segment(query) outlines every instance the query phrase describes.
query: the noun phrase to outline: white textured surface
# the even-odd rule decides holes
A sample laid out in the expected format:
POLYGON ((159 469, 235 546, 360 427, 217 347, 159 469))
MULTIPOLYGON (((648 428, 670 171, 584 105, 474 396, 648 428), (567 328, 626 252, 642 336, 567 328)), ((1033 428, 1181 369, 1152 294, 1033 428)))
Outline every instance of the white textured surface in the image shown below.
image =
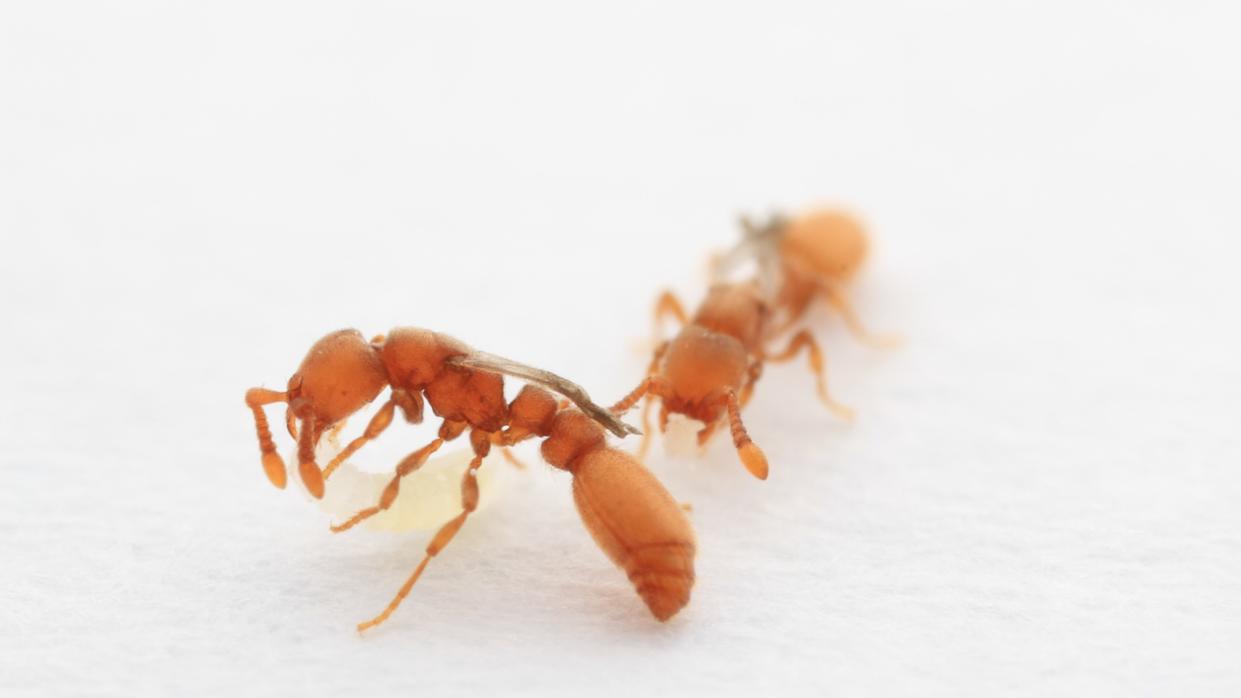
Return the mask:
MULTIPOLYGON (((861 4, 855 9, 767 4, 745 12, 642 4, 600 12, 576 5, 410 10, 401 3, 187 4, 8 3, 0 13, 0 302, 6 329, 0 349, 0 691, 3 695, 557 695, 748 694, 781 686, 837 695, 1221 695, 1241 692, 1241 367, 1237 317, 1241 95, 1235 3, 861 4), (263 479, 242 394, 251 384, 281 385, 314 338, 333 328, 419 324, 569 375, 606 400, 639 378, 650 300, 665 283, 696 298, 705 252, 731 241, 733 212, 823 199, 849 201, 870 217, 879 245, 858 301, 873 326, 908 334, 905 348, 881 354, 858 346, 825 314, 813 318, 831 358, 835 393, 860 411, 855 427, 837 424, 818 406, 801 367, 770 369, 746 418, 774 466, 768 483, 751 481, 720 441, 704 460, 651 459, 675 495, 692 503, 701 546, 694 602, 670 624, 658 626, 576 521, 565 475, 537 466, 459 535, 388 626, 362 638, 351 627, 379 610, 417 561, 426 535, 329 534, 323 513, 263 479)), ((396 425, 373 457, 393 458, 430 437, 396 425)))

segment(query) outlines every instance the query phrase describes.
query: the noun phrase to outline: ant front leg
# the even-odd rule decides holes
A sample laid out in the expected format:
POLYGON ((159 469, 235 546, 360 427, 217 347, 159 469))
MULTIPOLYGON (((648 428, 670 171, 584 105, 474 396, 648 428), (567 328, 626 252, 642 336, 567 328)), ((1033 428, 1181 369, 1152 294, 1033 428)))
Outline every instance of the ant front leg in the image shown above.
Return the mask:
POLYGON ((741 418, 738 397, 733 389, 727 389, 717 399, 726 409, 734 445, 743 464, 750 473, 762 481, 768 477, 769 466, 765 455, 762 451, 749 437, 741 418))
POLYGON ((399 494, 401 479, 419 469, 432 454, 440 448, 444 442, 453 440, 463 432, 467 425, 465 421, 453 421, 445 419, 442 423, 437 437, 425 446, 409 454, 397 465, 394 475, 381 494, 378 504, 360 511, 342 524, 332 526, 331 530, 336 534, 345 531, 367 519, 391 507, 399 494))
POLYGON ((443 550, 451 541, 470 515, 477 507, 480 496, 477 478, 477 472, 490 449, 492 434, 475 429, 471 429, 470 441, 475 455, 463 475, 461 487, 462 511, 439 529, 426 548, 424 557, 411 575, 398 591, 396 595, 385 609, 378 616, 357 626, 358 631, 362 632, 386 621, 408 595, 433 557, 443 550))
POLYGON ((718 420, 706 425, 697 432, 697 442, 699 449, 699 456, 706 450, 706 445, 713 436, 720 422, 718 420))
POLYGON ((661 335, 662 321, 665 316, 670 315, 676 319, 680 327, 684 327, 688 322, 688 317, 683 305, 672 291, 664 290, 658 298, 653 314, 653 335, 657 340, 661 335))
POLYGON ((328 479, 338 466, 346 460, 368 442, 378 437, 392 423, 397 402, 394 395, 380 409, 371 419, 362 436, 355 438, 329 462, 322 472, 322 476, 324 480, 328 479))
POLYGON ((318 499, 322 499, 324 492, 324 484, 323 475, 315 459, 315 449, 321 430, 313 415, 303 419, 298 440, 298 470, 303 483, 312 496, 318 499))
POLYGON ((246 392, 245 401, 253 414, 261 455, 261 463, 266 475, 275 487, 282 489, 286 486, 287 476, 285 463, 277 452, 263 407, 268 404, 288 401, 288 393, 260 388, 252 388, 246 392))
POLYGON ((802 347, 806 347, 809 355, 810 368, 815 373, 817 393, 820 398, 828 408, 840 418, 847 421, 852 421, 855 416, 854 410, 834 400, 828 393, 825 362, 822 352, 814 338, 807 329, 803 329, 792 337, 784 350, 777 354, 767 357, 767 361, 778 362, 788 361, 795 357, 802 347))
POLYGON ((413 424, 421 424, 423 420, 424 404, 422 396, 420 392, 395 389, 392 392, 392 399, 401 410, 407 422, 413 424))
MULTIPOLYGON (((667 391, 666 381, 659 375, 648 374, 636 388, 610 408, 611 412, 617 415, 622 415, 641 399, 646 396, 646 402, 643 409, 643 429, 642 438, 638 451, 638 458, 643 458, 648 450, 651 431, 649 421, 649 412, 652 396, 663 398, 667 391)), ((657 366, 659 360, 667 349, 668 343, 664 342, 656 352, 655 358, 652 362, 652 366, 657 366)), ((666 418, 661 417, 661 431, 666 423, 666 418)))

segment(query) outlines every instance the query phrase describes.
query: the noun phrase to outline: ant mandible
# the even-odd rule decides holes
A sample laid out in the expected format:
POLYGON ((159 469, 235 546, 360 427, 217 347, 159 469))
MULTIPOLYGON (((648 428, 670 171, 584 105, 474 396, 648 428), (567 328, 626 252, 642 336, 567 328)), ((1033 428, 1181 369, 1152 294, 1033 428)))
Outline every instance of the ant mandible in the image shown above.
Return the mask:
POLYGON ((636 431, 592 402, 581 388, 557 375, 472 349, 455 339, 424 330, 401 328, 368 343, 354 329, 331 333, 313 346, 284 393, 256 388, 247 392, 246 401, 254 413, 264 468, 274 485, 284 487, 286 470, 275 449, 261 406, 287 401, 286 421, 299 435, 299 471, 310 492, 322 496, 324 480, 338 464, 390 425, 397 406, 411 423, 422 420, 422 395, 443 420, 437 439, 403 459, 376 506, 365 509, 332 530, 341 533, 391 505, 398 493, 400 479, 417 469, 443 442, 459 436, 468 425, 474 457, 464 473, 461 488, 462 512, 439 528, 428 545, 423 559, 383 613, 357 627, 361 631, 384 622, 406 597, 430 561, 452 540, 479 503, 477 471, 493 443, 506 447, 528 438, 545 437, 541 452, 549 463, 574 475, 574 498, 585 527, 613 562, 624 569, 654 616, 666 621, 687 603, 693 583, 694 538, 689 522, 671 495, 632 455, 606 446, 602 425, 619 436, 636 431), (375 398, 386 384, 393 393, 372 419, 362 436, 354 440, 321 473, 314 461, 314 446, 321 434, 375 398), (579 409, 561 410, 555 398, 544 389, 527 384, 511 404, 504 403, 502 373, 548 386, 571 400, 579 409))

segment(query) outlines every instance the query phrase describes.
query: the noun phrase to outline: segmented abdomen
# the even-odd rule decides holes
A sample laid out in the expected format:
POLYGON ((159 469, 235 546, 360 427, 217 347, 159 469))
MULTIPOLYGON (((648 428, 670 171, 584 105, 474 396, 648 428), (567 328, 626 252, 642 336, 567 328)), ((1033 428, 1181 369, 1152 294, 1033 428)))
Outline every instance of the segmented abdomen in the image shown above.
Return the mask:
POLYGON ((674 542, 661 544, 654 544, 631 550, 622 564, 637 592, 657 619, 664 621, 670 618, 688 603, 694 580, 693 560, 696 546, 691 542, 674 542))
POLYGON ((624 570, 653 615, 661 621, 668 619, 688 603, 694 580, 695 541, 690 523, 678 504, 656 478, 631 455, 617 449, 605 448, 585 454, 574 467, 574 498, 584 524, 602 550, 624 570))

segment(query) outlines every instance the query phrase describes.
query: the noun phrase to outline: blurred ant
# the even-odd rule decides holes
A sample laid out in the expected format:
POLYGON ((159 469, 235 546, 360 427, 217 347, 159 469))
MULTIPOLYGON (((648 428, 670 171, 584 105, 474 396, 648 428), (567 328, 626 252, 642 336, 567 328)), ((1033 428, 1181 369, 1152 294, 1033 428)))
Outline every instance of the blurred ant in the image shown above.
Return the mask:
POLYGON ((646 396, 643 411, 644 437, 638 453, 642 458, 649 444, 649 412, 653 396, 661 399, 660 430, 665 432, 669 413, 678 413, 705 423, 698 435, 698 444, 703 447, 726 417, 741 462, 752 475, 765 480, 770 469, 766 456, 747 434, 739 412, 748 402, 765 363, 790 361, 804 348, 815 376, 818 395, 828 408, 845 420, 853 419, 853 410, 833 400, 827 389, 825 360, 817 342, 806 328, 796 332, 782 350, 769 354, 764 346, 803 317, 812 298, 821 293, 844 314, 853 332, 875 343, 882 341, 864 332, 841 286, 854 275, 866 254, 868 240, 862 227, 846 215, 828 211, 789 220, 777 215, 761 228, 742 218, 745 235, 741 243, 716 263, 717 277, 745 256, 753 257, 759 268, 758 277, 744 283, 715 283, 691 319, 676 296, 667 290, 659 298, 653 315, 657 334, 663 317, 671 314, 682 326, 675 338, 658 345, 641 384, 611 408, 621 415, 646 396), (784 312, 783 324, 776 325, 776 312, 784 312))
POLYGON ((283 393, 256 388, 247 392, 246 401, 254 413, 264 468, 275 486, 285 486, 284 464, 276 452, 261 406, 282 401, 290 404, 286 417, 292 433, 295 419, 299 419, 299 473, 313 495, 322 497, 324 480, 338 464, 390 425, 397 406, 411 423, 422 420, 422 395, 443 421, 436 439, 403 459, 377 505, 361 511, 332 531, 342 532, 390 506, 398 494, 400 479, 418 469, 443 442, 459 436, 468 426, 474 456, 462 477, 462 512, 442 526, 432 538, 419 565, 383 613, 358 626, 359 632, 384 622, 408 594, 431 559, 446 547, 479 503, 477 472, 493 443, 506 447, 528 438, 543 437, 542 454, 549 463, 574 475, 574 498, 585 527, 611 560, 623 568, 650 610, 662 622, 686 605, 693 583, 694 538, 690 524, 670 494, 631 454, 606 446, 602 426, 620 436, 636 431, 593 402, 579 386, 551 373, 469 348, 455 339, 425 330, 401 328, 367 343, 356 330, 338 331, 316 342, 283 393), (321 473, 314 461, 314 446, 320 435, 375 398, 385 385, 391 386, 391 396, 371 420, 362 436, 354 440, 321 473), (528 384, 508 405, 503 399, 502 373, 544 385, 569 398, 579 409, 564 409, 548 391, 528 384))

